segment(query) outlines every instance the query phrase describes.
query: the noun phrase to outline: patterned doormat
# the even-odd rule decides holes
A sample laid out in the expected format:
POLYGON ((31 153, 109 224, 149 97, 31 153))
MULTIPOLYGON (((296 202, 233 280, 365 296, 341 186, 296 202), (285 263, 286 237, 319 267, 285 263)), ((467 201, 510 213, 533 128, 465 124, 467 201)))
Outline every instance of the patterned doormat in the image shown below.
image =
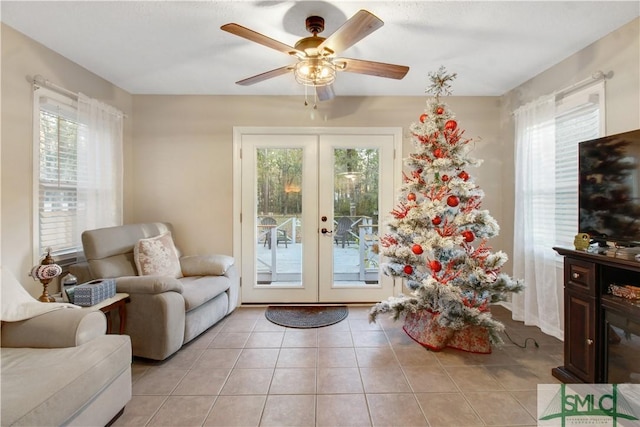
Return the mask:
POLYGON ((347 306, 342 305, 340 306, 269 306, 265 313, 265 317, 274 324, 292 328, 316 328, 328 326, 339 322, 345 319, 348 315, 348 310, 347 306))

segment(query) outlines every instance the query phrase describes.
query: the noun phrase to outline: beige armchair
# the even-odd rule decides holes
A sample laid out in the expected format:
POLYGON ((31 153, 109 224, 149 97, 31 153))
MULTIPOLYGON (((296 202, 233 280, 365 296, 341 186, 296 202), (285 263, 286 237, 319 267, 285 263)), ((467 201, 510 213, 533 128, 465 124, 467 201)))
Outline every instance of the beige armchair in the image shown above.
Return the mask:
POLYGON ((103 426, 108 424, 120 415, 131 397, 131 347, 129 337, 122 335, 105 335, 106 321, 103 312, 77 308, 67 308, 65 304, 39 302, 28 294, 14 276, 2 269, 2 319, 0 381, 2 385, 0 421, 1 426, 49 426, 54 425, 103 426))
POLYGON ((162 361, 236 309, 239 295, 239 276, 232 257, 221 255, 204 255, 182 256, 179 251, 159 244, 160 239, 173 245, 171 225, 166 223, 146 223, 119 226, 86 231, 81 235, 86 262, 72 267, 70 271, 82 281, 103 278, 115 278, 117 291, 130 294, 130 302, 127 306, 127 318, 125 331, 131 338, 133 355, 162 361), (151 242, 147 245, 148 255, 144 260, 139 253, 144 249, 142 242, 151 242), (157 263, 150 268, 155 256, 157 263), (176 255, 173 263, 173 249, 176 255))

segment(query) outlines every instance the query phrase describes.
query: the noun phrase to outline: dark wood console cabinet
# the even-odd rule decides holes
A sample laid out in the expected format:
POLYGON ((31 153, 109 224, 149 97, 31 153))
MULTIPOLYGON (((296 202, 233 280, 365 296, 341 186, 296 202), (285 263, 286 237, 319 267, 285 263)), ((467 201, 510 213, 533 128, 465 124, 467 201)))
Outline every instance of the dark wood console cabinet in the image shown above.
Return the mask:
POLYGON ((607 382, 605 321, 602 306, 602 296, 607 294, 609 285, 613 283, 622 284, 640 284, 640 262, 617 258, 604 255, 555 247, 555 251, 564 256, 564 304, 565 314, 564 349, 564 365, 551 370, 553 376, 566 383, 598 383, 607 382))

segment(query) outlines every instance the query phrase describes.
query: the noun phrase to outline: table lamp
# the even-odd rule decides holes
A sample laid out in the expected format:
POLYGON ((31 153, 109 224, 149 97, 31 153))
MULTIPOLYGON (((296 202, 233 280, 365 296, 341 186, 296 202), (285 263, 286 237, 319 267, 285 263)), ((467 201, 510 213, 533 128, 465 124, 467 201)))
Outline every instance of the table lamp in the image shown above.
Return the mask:
POLYGON ((54 298, 48 294, 48 285, 51 281, 53 279, 62 273, 62 269, 59 265, 58 266, 50 255, 50 249, 48 249, 46 255, 43 259, 40 264, 33 267, 29 275, 35 280, 39 280, 43 286, 43 294, 37 299, 42 302, 55 302, 55 298, 54 298))

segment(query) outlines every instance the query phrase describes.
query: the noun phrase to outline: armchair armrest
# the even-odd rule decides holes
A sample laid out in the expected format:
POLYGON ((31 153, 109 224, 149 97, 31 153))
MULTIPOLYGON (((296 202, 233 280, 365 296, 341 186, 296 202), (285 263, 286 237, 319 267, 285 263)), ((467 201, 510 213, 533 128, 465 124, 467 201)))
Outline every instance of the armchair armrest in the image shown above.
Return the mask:
POLYGON ((132 294, 159 294, 172 291, 179 293, 183 293, 183 285, 175 278, 167 276, 124 276, 124 277, 115 278, 117 291, 132 294))
POLYGON ((224 276, 227 271, 235 262, 234 258, 224 255, 193 255, 180 258, 181 269, 184 276, 224 276))
POLYGON ((2 323, 1 347, 20 348, 24 347, 39 348, 53 348, 76 347, 106 333, 106 317, 101 311, 94 311, 75 309, 63 309, 50 312, 22 321, 2 323))

